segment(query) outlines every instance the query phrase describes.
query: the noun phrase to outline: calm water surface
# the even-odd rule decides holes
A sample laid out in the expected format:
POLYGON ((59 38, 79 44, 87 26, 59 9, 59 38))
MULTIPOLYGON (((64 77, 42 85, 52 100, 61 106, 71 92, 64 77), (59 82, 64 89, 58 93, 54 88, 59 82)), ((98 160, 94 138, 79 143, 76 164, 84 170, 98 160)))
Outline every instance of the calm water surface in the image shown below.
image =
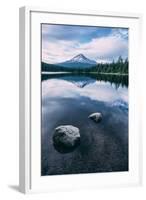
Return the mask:
POLYGON ((57 75, 58 74, 51 75, 44 74, 42 77, 42 118, 41 153, 41 174, 44 175, 69 174, 82 173, 105 172, 128 171, 128 76, 96 75, 63 74, 57 75), (81 139, 80 145, 72 152, 63 154, 58 152, 53 145, 52 137, 55 128, 61 125, 72 125, 77 127, 80 129, 81 139), (103 120, 97 124, 87 117, 94 112, 101 112, 103 116, 103 120))

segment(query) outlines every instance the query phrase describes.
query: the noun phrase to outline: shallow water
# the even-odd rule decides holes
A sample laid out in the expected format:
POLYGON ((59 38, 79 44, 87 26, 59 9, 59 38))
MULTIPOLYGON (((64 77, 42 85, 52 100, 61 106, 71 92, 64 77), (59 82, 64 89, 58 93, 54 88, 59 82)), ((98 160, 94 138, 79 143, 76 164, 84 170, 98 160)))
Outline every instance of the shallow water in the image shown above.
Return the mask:
POLYGON ((128 171, 128 77, 124 76, 91 75, 72 74, 46 75, 42 75, 42 122, 41 145, 41 175, 68 174, 102 172, 128 171), (59 153, 54 147, 52 139, 53 133, 55 128, 61 125, 72 125, 77 127, 80 129, 81 139, 80 144, 73 152, 67 153, 59 153), (101 112, 103 117, 102 121, 98 124, 87 117, 94 112, 101 112))

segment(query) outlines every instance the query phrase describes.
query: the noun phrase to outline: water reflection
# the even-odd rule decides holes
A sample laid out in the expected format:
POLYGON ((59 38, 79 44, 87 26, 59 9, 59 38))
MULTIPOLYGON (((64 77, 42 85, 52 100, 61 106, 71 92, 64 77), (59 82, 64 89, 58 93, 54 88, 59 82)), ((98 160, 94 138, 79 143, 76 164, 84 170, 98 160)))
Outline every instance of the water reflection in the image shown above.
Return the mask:
MULTIPOLYGON (((73 75, 67 74, 69 75, 56 75, 54 76, 50 75, 44 76, 48 78, 43 83, 42 94, 44 99, 47 98, 51 98, 55 97, 59 98, 63 97, 64 98, 78 98, 85 97, 89 98, 93 100, 97 100, 109 102, 118 101, 124 101, 126 104, 128 101, 127 86, 125 86, 127 82, 123 82, 125 80, 127 81, 127 78, 117 78, 119 81, 118 85, 117 82, 115 83, 108 81, 102 80, 98 80, 92 77, 93 78, 83 75, 73 75)), ((105 79, 108 80, 112 80, 110 79, 105 79)))
POLYGON ((52 78, 57 78, 70 81, 74 81, 75 83, 80 82, 84 82, 83 87, 90 83, 94 81, 102 81, 111 83, 111 85, 115 85, 116 88, 121 87, 128 87, 128 76, 126 75, 114 75, 98 74, 91 73, 89 74, 77 74, 73 73, 71 74, 42 74, 42 81, 52 78))
POLYGON ((56 74, 54 75, 42 75, 42 141, 41 139, 42 146, 41 157, 42 175, 65 174, 83 173, 124 171, 128 171, 128 76, 112 76, 89 74, 91 75, 71 74, 62 74, 60 75, 56 74), (74 151, 70 153, 64 154, 59 153, 53 146, 52 138, 54 130, 58 125, 72 125, 79 128, 81 133, 81 142, 79 147, 74 151), (98 125, 87 118, 92 112, 101 112, 103 116, 103 120, 98 125))

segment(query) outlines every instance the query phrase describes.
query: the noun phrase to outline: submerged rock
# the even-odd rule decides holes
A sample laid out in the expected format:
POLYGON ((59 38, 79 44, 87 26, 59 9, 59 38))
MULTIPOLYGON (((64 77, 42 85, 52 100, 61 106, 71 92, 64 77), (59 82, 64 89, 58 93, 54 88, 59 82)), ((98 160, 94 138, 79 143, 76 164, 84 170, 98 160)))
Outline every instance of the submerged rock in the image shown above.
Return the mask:
POLYGON ((80 143, 80 133, 78 128, 71 125, 61 125, 63 126, 58 126, 60 127, 55 128, 55 131, 53 137, 53 142, 55 149, 61 153, 68 153, 74 150, 80 143))
POLYGON ((95 113, 93 113, 87 117, 91 119, 93 120, 93 121, 97 123, 101 121, 102 119, 102 114, 97 112, 95 113))

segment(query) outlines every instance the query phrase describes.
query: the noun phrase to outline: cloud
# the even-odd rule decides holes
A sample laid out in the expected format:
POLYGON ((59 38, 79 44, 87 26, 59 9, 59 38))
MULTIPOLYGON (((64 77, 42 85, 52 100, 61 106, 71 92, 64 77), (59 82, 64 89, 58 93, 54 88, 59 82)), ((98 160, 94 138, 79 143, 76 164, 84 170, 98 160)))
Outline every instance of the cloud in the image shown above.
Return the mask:
POLYGON ((70 59, 74 56, 80 53, 84 54, 86 56, 99 62, 110 62, 114 59, 116 60, 120 55, 124 58, 128 57, 128 29, 116 28, 108 28, 108 31, 105 32, 106 28, 86 27, 81 27, 73 26, 75 27, 70 26, 44 25, 42 29, 42 61, 49 63, 58 63, 70 59), (96 33, 100 32, 100 34, 96 33), (84 42, 83 40, 84 37, 84 42))
POLYGON ((85 52, 87 51, 89 56, 92 58, 97 59, 112 59, 116 58, 120 55, 121 55, 125 57, 124 53, 125 54, 127 54, 127 48, 128 50, 127 42, 121 38, 115 37, 117 36, 110 35, 110 36, 93 39, 91 42, 81 45, 81 50, 85 52))
POLYGON ((71 58, 78 49, 77 47, 79 44, 75 41, 68 41, 60 40, 56 42, 50 41, 51 42, 47 41, 43 42, 42 47, 42 60, 47 62, 48 63, 56 63, 61 62, 67 59, 71 58))

